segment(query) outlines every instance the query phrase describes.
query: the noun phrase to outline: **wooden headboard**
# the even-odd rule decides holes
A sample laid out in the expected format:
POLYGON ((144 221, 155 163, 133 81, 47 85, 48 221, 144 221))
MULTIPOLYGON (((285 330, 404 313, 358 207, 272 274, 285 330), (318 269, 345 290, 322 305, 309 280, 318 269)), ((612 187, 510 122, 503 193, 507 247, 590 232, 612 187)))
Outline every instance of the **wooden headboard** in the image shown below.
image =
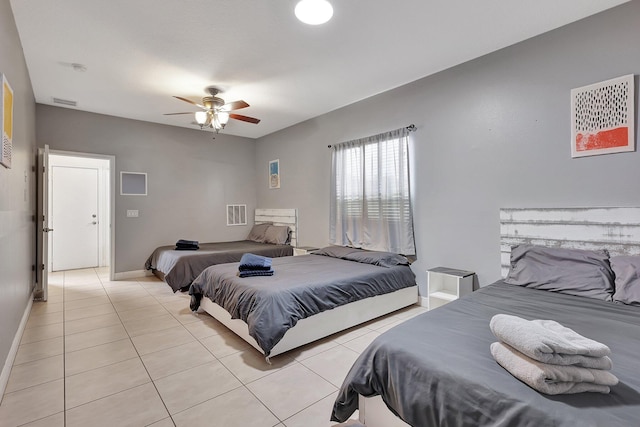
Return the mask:
POLYGON ((297 226, 297 209, 261 209, 255 208, 254 224, 259 224, 267 222, 273 223, 275 225, 287 225, 291 230, 291 236, 290 245, 297 248, 297 235, 298 231, 297 226))
POLYGON ((500 210, 501 256, 502 277, 506 277, 510 266, 511 246, 519 244, 531 244, 543 246, 592 250, 607 249, 611 256, 622 255, 640 255, 640 207, 600 207, 598 208, 510 208, 500 210))

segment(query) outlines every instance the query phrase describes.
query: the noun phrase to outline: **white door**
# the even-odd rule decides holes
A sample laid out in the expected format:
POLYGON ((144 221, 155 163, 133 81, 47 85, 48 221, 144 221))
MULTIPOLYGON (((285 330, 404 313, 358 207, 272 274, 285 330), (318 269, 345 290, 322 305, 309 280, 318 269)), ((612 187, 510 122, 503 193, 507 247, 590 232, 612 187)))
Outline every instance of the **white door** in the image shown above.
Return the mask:
POLYGON ((54 230, 49 228, 49 216, 48 212, 49 194, 49 146, 45 144, 44 148, 38 149, 38 170, 40 174, 38 181, 38 190, 37 217, 36 224, 40 225, 37 229, 37 242, 39 246, 37 253, 36 267, 37 269, 37 281, 38 283, 35 296, 45 301, 48 299, 48 270, 49 232, 54 230))
POLYGON ((98 253, 98 183, 99 171, 95 168, 54 166, 52 170, 51 179, 51 190, 52 227, 55 231, 51 233, 52 245, 52 271, 98 267, 99 262, 98 253))

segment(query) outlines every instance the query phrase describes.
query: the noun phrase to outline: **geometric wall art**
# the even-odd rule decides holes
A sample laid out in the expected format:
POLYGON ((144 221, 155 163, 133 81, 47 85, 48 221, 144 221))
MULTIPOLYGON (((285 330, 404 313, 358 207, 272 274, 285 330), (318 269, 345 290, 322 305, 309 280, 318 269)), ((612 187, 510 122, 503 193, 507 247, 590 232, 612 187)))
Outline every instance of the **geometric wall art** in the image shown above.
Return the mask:
POLYGON ((2 144, 0 156, 0 163, 7 168, 11 168, 12 160, 13 117, 13 91, 5 76, 1 75, 0 81, 1 85, 0 90, 0 116, 1 124, 0 122, 1 131, 0 135, 2 144))
POLYGON ((635 151, 634 125, 635 120, 634 105, 634 75, 632 74, 571 90, 571 118, 572 122, 571 139, 571 152, 573 158, 578 157, 635 151))

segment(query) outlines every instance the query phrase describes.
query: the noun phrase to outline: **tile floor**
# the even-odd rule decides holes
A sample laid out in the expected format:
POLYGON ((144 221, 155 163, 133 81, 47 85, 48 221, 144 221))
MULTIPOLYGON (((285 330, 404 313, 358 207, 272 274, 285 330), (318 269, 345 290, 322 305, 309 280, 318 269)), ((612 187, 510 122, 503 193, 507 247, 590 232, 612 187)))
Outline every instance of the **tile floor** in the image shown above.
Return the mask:
MULTIPOLYGON (((176 426, 235 426, 320 427, 335 426, 329 420, 332 405, 342 380, 359 353, 379 334, 402 321, 425 311, 423 307, 413 306, 276 357, 269 366, 261 354, 204 312, 196 316, 190 312, 188 295, 172 292, 169 286, 152 276, 128 281, 109 282, 107 269, 87 269, 50 274, 49 302, 34 302, 0 407, 0 426, 58 427, 143 426, 163 427, 176 426)), ((358 426, 356 413, 353 419, 342 425, 358 426)))

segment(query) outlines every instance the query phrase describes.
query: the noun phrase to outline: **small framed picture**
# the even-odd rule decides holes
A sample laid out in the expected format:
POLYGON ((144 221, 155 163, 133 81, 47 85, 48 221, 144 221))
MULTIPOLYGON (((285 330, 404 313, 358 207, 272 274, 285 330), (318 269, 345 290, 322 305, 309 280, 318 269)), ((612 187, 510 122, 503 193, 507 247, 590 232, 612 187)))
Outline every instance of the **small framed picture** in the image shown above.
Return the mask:
POLYGON ((269 189, 276 189, 280 188, 280 184, 279 163, 279 159, 269 161, 269 189))

